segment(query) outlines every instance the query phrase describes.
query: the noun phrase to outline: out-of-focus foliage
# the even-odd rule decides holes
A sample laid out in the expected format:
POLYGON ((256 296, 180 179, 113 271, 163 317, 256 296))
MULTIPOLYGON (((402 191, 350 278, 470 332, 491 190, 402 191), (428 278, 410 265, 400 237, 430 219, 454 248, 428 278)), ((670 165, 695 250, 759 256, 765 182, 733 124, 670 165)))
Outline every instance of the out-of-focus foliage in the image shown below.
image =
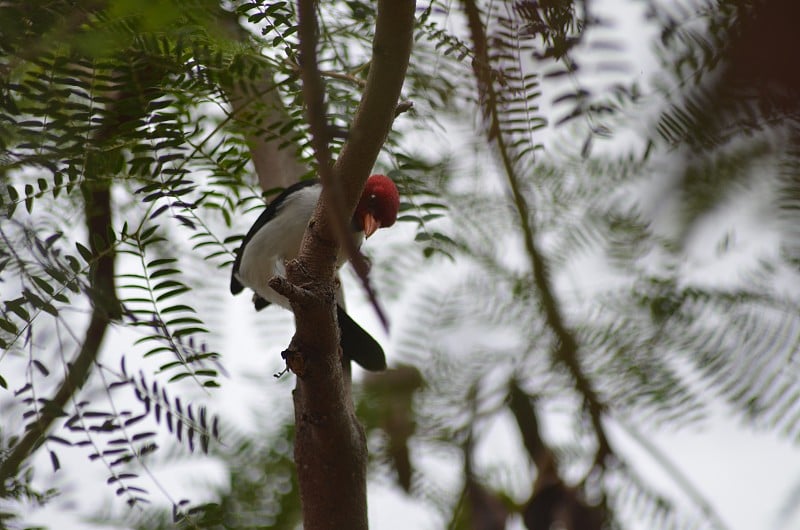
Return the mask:
MULTIPOLYGON (((469 462, 471 448, 497 443, 495 427, 513 413, 533 468, 510 476, 491 467, 465 466, 459 493, 450 486, 452 504, 439 507, 444 514, 455 508, 450 528, 500 528, 508 514, 518 513, 529 528, 545 528, 557 520, 567 528, 625 527, 632 513, 648 528, 726 527, 700 492, 672 469, 667 470, 696 506, 682 509, 654 489, 604 433, 610 424, 625 431, 659 462, 670 460, 646 440, 652 428, 694 428, 723 400, 751 429, 765 429, 797 442, 800 388, 795 367, 799 332, 796 247, 796 94, 791 67, 782 62, 795 38, 789 23, 774 24, 781 2, 707 2, 650 4, 647 15, 664 29, 658 51, 663 64, 655 89, 643 89, 639 80, 605 89, 586 73, 587 65, 624 65, 627 49, 612 38, 593 48, 590 43, 616 21, 592 16, 593 2, 525 2, 490 4, 465 2, 475 53, 473 64, 485 131, 506 180, 505 192, 449 193, 452 253, 464 274, 421 282, 397 347, 401 357, 425 368, 425 385, 415 404, 419 445, 469 462), (536 415, 568 418, 572 428, 570 440, 539 438, 548 458, 526 441, 525 432, 537 432, 535 416, 516 414, 513 395, 532 398, 536 415), (602 141, 646 128, 645 141, 607 151, 602 141), (570 143, 545 152, 543 128, 555 124, 555 136, 570 143), (561 21, 559 38, 537 29, 547 17, 561 21), (505 499, 505 516, 500 513, 490 498, 505 499), (645 115, 644 123, 625 116, 645 115)), ((442 479, 417 467, 417 489, 426 493, 444 487, 442 479)))

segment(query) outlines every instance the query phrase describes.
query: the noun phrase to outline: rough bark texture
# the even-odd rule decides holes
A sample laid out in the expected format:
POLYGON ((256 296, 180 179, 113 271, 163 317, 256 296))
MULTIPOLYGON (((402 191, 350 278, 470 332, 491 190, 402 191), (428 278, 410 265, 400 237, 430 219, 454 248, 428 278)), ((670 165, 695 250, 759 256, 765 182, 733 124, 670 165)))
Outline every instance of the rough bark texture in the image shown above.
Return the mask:
MULTIPOLYGON (((298 376, 294 395, 296 426, 295 455, 306 530, 329 529, 367 529, 366 473, 367 455, 365 435, 355 415, 347 378, 342 368, 335 314, 335 264, 339 245, 336 235, 336 216, 349 219, 394 118, 411 48, 415 4, 413 0, 382 0, 379 5, 371 68, 364 94, 350 131, 350 137, 337 161, 323 177, 325 187, 338 186, 338 208, 332 208, 330 188, 324 194, 309 225, 298 258, 287 265, 287 282, 274 281, 270 284, 291 298, 298 328, 286 354, 288 364, 298 376)), ((315 59, 304 54, 302 66, 310 68, 303 77, 318 75, 315 59)), ((321 173, 326 173, 329 167, 321 163, 321 173)), ((301 28, 301 40, 308 37, 301 28)), ((310 116, 309 122, 313 123, 317 117, 310 116)))

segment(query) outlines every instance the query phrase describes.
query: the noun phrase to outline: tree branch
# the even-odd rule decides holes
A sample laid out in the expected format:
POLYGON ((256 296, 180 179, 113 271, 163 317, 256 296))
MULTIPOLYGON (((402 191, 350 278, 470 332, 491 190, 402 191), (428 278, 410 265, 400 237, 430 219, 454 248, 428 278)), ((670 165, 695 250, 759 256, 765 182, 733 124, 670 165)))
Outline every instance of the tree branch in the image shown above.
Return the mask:
POLYGON ((311 0, 299 0, 300 24, 298 30, 301 46, 304 92, 324 193, 309 224, 297 259, 287 264, 287 280, 313 293, 320 301, 313 304, 292 303, 298 329, 289 348, 294 357, 302 356, 303 375, 298 375, 294 397, 296 426, 295 453, 305 528, 309 530, 345 528, 355 530, 368 528, 366 505, 366 474, 367 452, 364 432, 356 417, 339 357, 338 328, 335 323, 335 268, 338 249, 337 219, 350 220, 365 183, 393 121, 411 49, 415 5, 413 0, 383 0, 379 2, 370 74, 347 141, 337 162, 331 168, 327 140, 323 86, 316 63, 316 34, 315 3, 311 0), (332 190, 339 190, 339 201, 332 197, 332 190))
MULTIPOLYGON (((291 140, 275 133, 260 134, 242 120, 243 133, 250 149, 251 155, 261 189, 265 191, 276 188, 284 188, 296 182, 307 172, 308 168, 297 160, 294 149, 280 146, 291 140)), ((224 87, 234 116, 241 117, 246 115, 248 109, 257 112, 256 106, 263 106, 264 110, 260 112, 274 122, 289 121, 289 116, 285 106, 280 99, 272 73, 267 68, 264 77, 256 81, 249 91, 243 90, 243 84, 235 81, 224 87)), ((218 19, 232 39, 247 44, 253 36, 241 26, 237 15, 220 8, 217 12, 218 19)))
MULTIPOLYGON (((247 124, 243 125, 245 138, 249 146, 260 187, 265 191, 277 188, 284 188, 296 182, 307 172, 308 168, 297 160, 295 150, 289 147, 281 147, 288 139, 272 134, 269 138, 264 134, 256 134, 247 124)), ((266 73, 264 78, 256 82, 254 89, 259 96, 255 98, 243 92, 239 84, 235 82, 228 90, 228 95, 234 116, 243 116, 248 108, 252 108, 256 103, 265 107, 263 113, 274 122, 290 120, 288 114, 278 95, 274 80, 266 73)))
POLYGON ((531 219, 530 209, 522 190, 501 131, 498 107, 498 98, 490 65, 487 40, 479 9, 473 0, 463 0, 469 28, 475 49, 474 69, 488 126, 487 137, 496 142, 523 232, 523 238, 535 284, 543 306, 548 327, 552 330, 558 342, 554 355, 555 361, 565 366, 571 375, 576 389, 582 395, 598 444, 595 464, 603 468, 607 457, 613 454, 602 421, 605 406, 585 374, 579 360, 577 341, 565 322, 559 302, 554 293, 546 263, 535 242, 535 227, 531 219))
POLYGON ((48 431, 56 419, 63 416, 66 405, 75 392, 82 388, 99 353, 104 336, 112 320, 119 317, 120 309, 114 286, 114 255, 107 234, 112 221, 109 181, 92 181, 83 183, 84 205, 90 248, 94 257, 91 268, 88 295, 92 301, 93 309, 83 343, 77 357, 70 363, 67 375, 54 396, 45 405, 38 419, 26 426, 26 433, 0 465, 0 491, 4 490, 6 481, 17 474, 21 465, 41 444, 48 431))

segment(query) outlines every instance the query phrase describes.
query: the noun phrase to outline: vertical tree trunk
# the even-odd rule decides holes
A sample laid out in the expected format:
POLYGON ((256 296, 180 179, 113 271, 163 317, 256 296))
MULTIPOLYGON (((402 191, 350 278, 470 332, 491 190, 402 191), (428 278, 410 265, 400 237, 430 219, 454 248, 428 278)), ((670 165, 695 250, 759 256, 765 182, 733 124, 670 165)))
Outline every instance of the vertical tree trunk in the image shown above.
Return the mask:
POLYGON ((298 375, 294 398, 296 424, 295 459, 300 487, 305 530, 332 529, 360 530, 368 528, 366 489, 367 452, 365 434, 355 415, 348 378, 342 367, 335 307, 335 265, 339 247, 337 228, 350 219, 365 183, 393 121, 411 50, 415 4, 413 0, 383 0, 379 2, 371 68, 363 96, 350 131, 350 137, 333 167, 327 157, 325 116, 312 114, 324 111, 324 94, 316 65, 314 4, 301 0, 299 33, 303 55, 302 74, 305 98, 309 107, 308 119, 313 137, 324 192, 307 230, 297 259, 287 264, 287 279, 273 278, 269 285, 291 300, 298 329, 285 355, 288 366, 298 375))

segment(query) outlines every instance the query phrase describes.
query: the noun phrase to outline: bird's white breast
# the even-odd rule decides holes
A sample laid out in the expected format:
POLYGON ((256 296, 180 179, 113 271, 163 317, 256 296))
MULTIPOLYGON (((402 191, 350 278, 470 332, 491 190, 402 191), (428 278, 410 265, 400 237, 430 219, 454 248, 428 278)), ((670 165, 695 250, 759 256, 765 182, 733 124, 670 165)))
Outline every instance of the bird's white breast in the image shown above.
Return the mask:
POLYGON ((268 286, 269 279, 277 274, 281 275, 285 273, 284 262, 297 256, 304 232, 318 200, 320 192, 319 185, 300 189, 286 198, 273 219, 264 225, 250 240, 243 251, 238 276, 241 283, 250 288, 267 300, 289 309, 289 301, 279 295, 268 286))
MULTIPOLYGON (((237 277, 242 284, 250 288, 263 298, 288 309, 290 306, 287 299, 277 293, 268 286, 269 279, 276 275, 285 275, 285 261, 296 258, 306 228, 320 195, 321 189, 319 185, 299 189, 286 198, 274 217, 256 232, 244 248, 237 277)), ((347 255, 341 250, 336 267, 343 265, 347 255)), ((357 248, 363 240, 363 231, 355 235, 357 248)))

